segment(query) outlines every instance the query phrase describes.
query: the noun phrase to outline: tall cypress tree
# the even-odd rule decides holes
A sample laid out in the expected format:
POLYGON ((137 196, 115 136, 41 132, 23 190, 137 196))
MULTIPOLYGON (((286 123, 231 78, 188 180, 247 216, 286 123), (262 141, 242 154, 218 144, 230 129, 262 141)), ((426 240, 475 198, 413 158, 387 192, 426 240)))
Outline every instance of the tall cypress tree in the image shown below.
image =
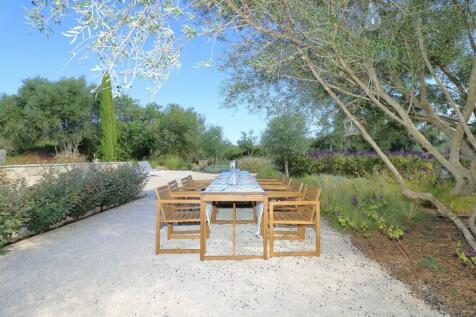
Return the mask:
POLYGON ((113 103, 110 77, 108 73, 105 73, 102 79, 100 97, 100 125, 101 141, 100 148, 101 156, 103 161, 112 161, 115 159, 117 139, 117 136, 113 103))

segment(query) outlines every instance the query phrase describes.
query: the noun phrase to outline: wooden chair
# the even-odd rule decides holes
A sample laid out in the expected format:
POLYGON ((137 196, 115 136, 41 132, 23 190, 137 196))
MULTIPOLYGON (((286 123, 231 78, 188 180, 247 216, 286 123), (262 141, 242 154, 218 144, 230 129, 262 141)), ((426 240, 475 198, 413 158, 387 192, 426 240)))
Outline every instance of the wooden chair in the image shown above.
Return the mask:
POLYGON ((277 185, 284 184, 286 180, 286 176, 280 176, 279 178, 275 179, 257 179, 258 183, 262 185, 271 185, 275 184, 277 185))
POLYGON ((300 192, 303 190, 304 184, 303 182, 299 181, 293 181, 291 184, 291 188, 293 191, 300 192))
POLYGON ((183 190, 188 191, 202 191, 206 189, 211 182, 211 180, 193 180, 192 175, 190 175, 186 177, 181 179, 182 187, 183 190))
MULTIPOLYGON (((173 224, 186 223, 191 224, 195 223, 200 224, 200 199, 188 199, 184 196, 179 199, 170 199, 169 195, 170 191, 169 185, 166 185, 156 188, 157 201, 156 220, 156 254, 165 253, 199 253, 200 249, 164 249, 160 247, 160 231, 162 223, 167 223, 167 239, 200 239, 200 230, 186 230, 174 231, 173 224)), ((207 229, 207 238, 210 232, 207 229)))
POLYGON ((170 191, 176 191, 180 190, 180 188, 177 181, 175 180, 174 180, 170 182, 169 181, 168 186, 170 191))
MULTIPOLYGON (((319 200, 320 194, 320 189, 316 188, 317 189, 308 189, 305 194, 303 200, 285 201, 271 201, 269 204, 269 230, 270 256, 320 256, 320 204, 319 200), (287 225, 298 226, 298 235, 304 234, 299 231, 300 225, 304 232, 304 225, 314 225, 316 236, 316 251, 274 252, 274 240, 293 239, 282 235, 282 232, 277 233, 274 228, 275 225, 287 225), (287 206, 291 209, 286 210, 287 206), (277 210, 276 208, 281 208, 277 210)), ((290 235, 296 235, 296 232, 292 232, 290 235)))
POLYGON ((183 187, 184 186, 191 184, 193 182, 192 175, 189 175, 181 179, 181 183, 183 187))

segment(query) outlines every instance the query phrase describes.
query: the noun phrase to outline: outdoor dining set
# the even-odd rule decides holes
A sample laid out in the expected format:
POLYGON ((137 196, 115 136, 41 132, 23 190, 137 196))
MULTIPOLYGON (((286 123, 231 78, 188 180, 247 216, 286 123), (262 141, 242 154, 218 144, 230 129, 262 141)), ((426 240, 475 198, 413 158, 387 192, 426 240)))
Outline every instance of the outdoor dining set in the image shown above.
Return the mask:
POLYGON ((320 256, 320 189, 306 186, 301 182, 284 176, 278 179, 260 179, 246 171, 241 171, 233 165, 230 170, 222 173, 212 180, 194 180, 191 175, 181 179, 181 186, 174 180, 163 186, 156 188, 157 203, 156 228, 156 254, 171 253, 199 253, 201 260, 215 260, 268 259, 268 242, 269 244, 269 256, 320 256), (225 255, 207 255, 207 241, 212 233, 212 225, 232 225, 232 253, 225 255), (236 225, 248 224, 256 226, 255 236, 262 239, 262 254, 237 254, 236 249, 236 225), (275 251, 275 240, 305 240, 305 234, 306 226, 315 231, 315 247, 311 250, 296 250, 275 251), (160 230, 163 225, 167 225, 167 240, 182 239, 200 240, 199 248, 194 249, 176 248, 162 248, 160 230), (252 209, 252 219, 238 219, 237 213, 244 208, 252 209), (217 215, 224 210, 231 210, 231 219, 218 219, 217 215), (199 229, 189 230, 183 230, 193 224, 199 225, 199 229), (177 231, 178 226, 183 229, 177 231))

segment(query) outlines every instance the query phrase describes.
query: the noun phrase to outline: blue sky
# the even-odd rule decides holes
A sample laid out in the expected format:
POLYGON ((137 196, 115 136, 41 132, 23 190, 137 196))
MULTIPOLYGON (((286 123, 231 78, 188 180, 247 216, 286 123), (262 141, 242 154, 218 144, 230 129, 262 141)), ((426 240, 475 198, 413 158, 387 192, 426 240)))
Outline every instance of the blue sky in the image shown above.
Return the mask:
MULTIPOLYGON (((29 5, 31 1, 15 0, 0 0, 0 94, 6 93, 11 94, 16 93, 23 79, 38 76, 46 77, 51 80, 56 80, 66 76, 85 76, 87 80, 94 83, 98 80, 90 70, 93 65, 81 64, 75 61, 66 64, 70 57, 71 47, 67 39, 58 32, 49 38, 33 29, 26 23, 24 7, 29 5)), ((240 136, 240 132, 252 129, 259 135, 265 126, 265 116, 258 114, 251 114, 244 108, 235 110, 225 109, 221 106, 220 85, 225 75, 212 68, 195 68, 198 63, 210 57, 212 44, 204 39, 198 39, 187 44, 184 48, 181 61, 182 67, 174 73, 155 96, 150 95, 146 90, 148 83, 144 82, 138 82, 130 89, 126 93, 139 100, 144 104, 153 101, 163 105, 170 103, 177 103, 185 107, 192 107, 198 112, 205 116, 207 124, 217 125, 222 127, 226 138, 235 143, 240 136)), ((218 49, 214 49, 213 57, 217 55, 218 49)))

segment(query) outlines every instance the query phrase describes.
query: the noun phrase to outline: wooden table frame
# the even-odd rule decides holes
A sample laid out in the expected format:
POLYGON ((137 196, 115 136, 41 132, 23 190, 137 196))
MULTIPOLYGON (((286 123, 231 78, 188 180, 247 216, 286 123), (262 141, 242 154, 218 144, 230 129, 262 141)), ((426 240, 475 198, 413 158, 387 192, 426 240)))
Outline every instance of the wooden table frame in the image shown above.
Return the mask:
MULTIPOLYGON (((201 192, 200 213, 200 261, 209 260, 235 260, 258 259, 268 259, 267 224, 267 201, 266 192, 258 193, 221 193, 201 192), (233 254, 229 255, 214 255, 216 256, 206 255, 206 213, 207 203, 211 203, 215 202, 263 202, 263 211, 261 221, 261 230, 263 242, 263 255, 235 255, 235 231, 233 235, 233 254)), ((233 217, 234 221, 233 226, 233 230, 235 230, 236 220, 236 209, 234 204, 233 213, 233 217)))

